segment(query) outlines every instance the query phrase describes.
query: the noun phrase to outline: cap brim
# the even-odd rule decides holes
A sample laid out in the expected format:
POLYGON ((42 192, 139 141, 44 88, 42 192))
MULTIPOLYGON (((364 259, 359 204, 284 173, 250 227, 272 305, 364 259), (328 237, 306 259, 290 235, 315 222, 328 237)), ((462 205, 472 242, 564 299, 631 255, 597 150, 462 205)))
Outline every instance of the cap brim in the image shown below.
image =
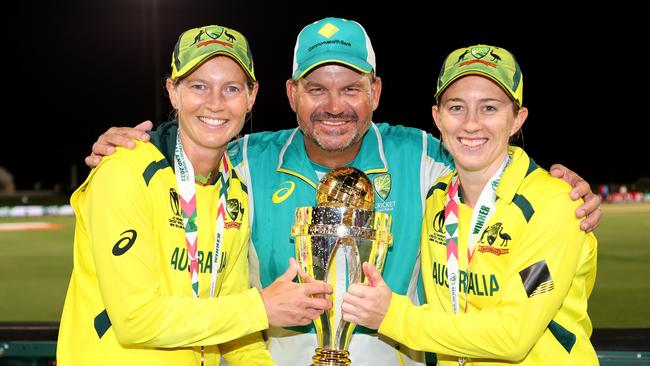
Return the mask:
POLYGON ((229 52, 225 50, 216 50, 212 52, 205 55, 197 62, 186 70, 182 70, 177 73, 172 75, 172 79, 182 78, 192 72, 206 61, 214 56, 221 55, 229 57, 238 63, 239 65, 244 71, 248 78, 256 82, 256 79, 252 71, 247 68, 242 61, 238 58, 236 54, 229 52))
POLYGON ((460 78, 466 76, 471 75, 475 75, 482 76, 488 78, 498 84, 510 98, 518 103, 521 103, 517 98, 502 82, 497 79, 492 75, 482 70, 462 70, 464 71, 448 80, 439 90, 434 96, 438 104, 439 100, 439 96, 454 82, 460 78))
POLYGON ((366 60, 343 53, 335 53, 331 52, 324 54, 315 56, 301 63, 301 67, 296 70, 293 74, 293 79, 298 80, 315 68, 321 65, 329 63, 334 63, 343 65, 363 73, 370 73, 373 71, 373 67, 366 60))

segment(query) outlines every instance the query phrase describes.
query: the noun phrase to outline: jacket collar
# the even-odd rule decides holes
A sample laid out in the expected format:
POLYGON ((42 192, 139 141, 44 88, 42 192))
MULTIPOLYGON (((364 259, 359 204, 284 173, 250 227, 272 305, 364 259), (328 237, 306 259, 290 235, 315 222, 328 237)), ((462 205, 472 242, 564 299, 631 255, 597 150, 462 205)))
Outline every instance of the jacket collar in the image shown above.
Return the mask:
POLYGON ((505 170, 496 192, 498 198, 508 203, 512 202, 514 198, 525 178, 528 175, 538 167, 534 161, 526 154, 524 150, 518 147, 510 146, 508 152, 512 160, 505 170))
POLYGON ((175 119, 162 124, 154 131, 148 132, 151 138, 150 141, 163 155, 170 166, 174 169, 174 156, 178 131, 178 123, 175 119))

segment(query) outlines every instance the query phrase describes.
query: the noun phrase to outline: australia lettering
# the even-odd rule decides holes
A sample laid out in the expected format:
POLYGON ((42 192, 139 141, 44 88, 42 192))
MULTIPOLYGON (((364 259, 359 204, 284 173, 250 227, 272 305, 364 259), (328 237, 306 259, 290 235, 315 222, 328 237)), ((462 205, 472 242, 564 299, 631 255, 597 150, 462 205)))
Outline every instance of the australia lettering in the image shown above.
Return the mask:
MULTIPOLYGON (((172 254, 170 262, 171 269, 181 271, 189 271, 189 259, 186 248, 182 248, 176 247, 172 254)), ((199 250, 197 251, 198 273, 212 273, 213 261, 213 255, 212 251, 204 252, 199 250)), ((217 271, 218 273, 222 272, 226 264, 226 252, 222 252, 221 261, 217 271)))
MULTIPOLYGON (((461 292, 481 296, 494 296, 499 291, 500 287, 496 275, 492 274, 480 274, 459 270, 459 288, 461 292)), ((434 262, 432 274, 435 285, 449 287, 447 278, 448 278, 446 265, 434 262)))

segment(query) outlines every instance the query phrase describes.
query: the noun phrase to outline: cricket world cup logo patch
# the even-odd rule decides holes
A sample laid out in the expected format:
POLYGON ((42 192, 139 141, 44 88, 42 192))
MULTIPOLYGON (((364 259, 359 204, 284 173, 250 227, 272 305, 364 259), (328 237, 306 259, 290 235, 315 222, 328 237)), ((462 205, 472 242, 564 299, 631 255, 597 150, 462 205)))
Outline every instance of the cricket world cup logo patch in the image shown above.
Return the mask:
POLYGON ((446 242, 444 230, 445 215, 444 214, 446 210, 442 209, 435 215, 431 224, 429 232, 429 242, 441 245, 446 246, 446 242))
POLYGON ((171 215, 168 220, 169 222, 169 226, 174 227, 181 229, 184 229, 183 223, 183 219, 181 214, 181 210, 179 196, 178 192, 174 188, 170 188, 169 191, 170 205, 171 211, 171 215))

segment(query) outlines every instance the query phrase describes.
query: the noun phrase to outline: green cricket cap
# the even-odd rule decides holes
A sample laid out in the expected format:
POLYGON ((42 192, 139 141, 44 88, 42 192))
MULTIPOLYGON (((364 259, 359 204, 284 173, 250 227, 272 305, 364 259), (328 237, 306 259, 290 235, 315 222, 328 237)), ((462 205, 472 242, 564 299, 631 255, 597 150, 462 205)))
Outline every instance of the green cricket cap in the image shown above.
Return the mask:
POLYGON ((437 89, 435 96, 437 102, 439 101, 439 97, 446 88, 462 76, 471 75, 478 75, 487 77, 497 83, 509 96, 513 100, 521 107, 523 98, 523 80, 521 70, 513 55, 508 51, 502 48, 485 45, 476 45, 471 47, 461 48, 450 53, 445 60, 438 78, 437 89))
POLYGON ((256 81, 253 62, 250 47, 245 37, 237 31, 229 28, 217 25, 209 25, 203 27, 195 28, 188 30, 181 34, 176 44, 173 52, 171 65, 172 67, 172 79, 182 78, 191 72, 208 59, 216 55, 224 55, 232 58, 241 66, 247 75, 252 81, 256 81))
POLYGON ((303 28, 297 38, 294 51, 292 78, 297 81, 304 76, 315 67, 328 63, 337 63, 347 66, 364 73, 376 72, 375 54, 368 36, 364 28, 357 22, 340 18, 328 17, 312 23, 303 28))

